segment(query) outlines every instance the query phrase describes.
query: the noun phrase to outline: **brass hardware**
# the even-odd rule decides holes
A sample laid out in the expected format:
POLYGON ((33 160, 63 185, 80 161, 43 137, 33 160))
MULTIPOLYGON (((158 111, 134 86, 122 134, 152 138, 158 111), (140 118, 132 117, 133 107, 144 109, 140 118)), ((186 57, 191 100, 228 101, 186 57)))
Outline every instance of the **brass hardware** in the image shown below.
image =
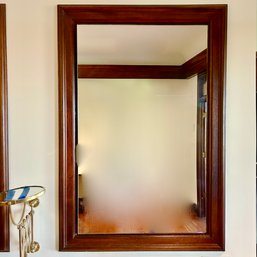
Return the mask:
POLYGON ((38 197, 44 194, 46 188, 39 186, 29 186, 27 187, 21 187, 9 190, 10 191, 2 192, 0 194, 0 206, 9 206, 10 218, 12 222, 17 228, 19 232, 19 249, 20 257, 27 257, 27 253, 34 253, 39 251, 40 247, 39 243, 34 240, 34 208, 38 207, 39 203, 40 203, 38 197), (19 204, 23 204, 22 210, 21 217, 18 222, 15 222, 12 210, 12 205, 19 204), (20 190, 27 191, 25 190, 29 188, 26 194, 22 194, 15 198, 13 193, 12 197, 8 197, 8 192, 10 193, 12 191, 16 193, 20 190), (31 189, 39 190, 37 192, 31 195, 28 195, 28 191, 31 189), (25 217, 26 206, 31 207, 29 212, 25 217))
MULTIPOLYGON (((26 197, 26 199, 17 199, 6 201, 4 200, 8 191, 2 192, 0 192, 0 206, 4 206, 13 205, 17 204, 31 201, 38 198, 38 197, 42 196, 45 192, 45 188, 41 186, 30 186, 31 188, 35 187, 40 188, 40 191, 37 193, 31 196, 26 197)), ((17 190, 24 188, 22 187, 19 187, 17 188, 14 189, 17 190)))
POLYGON ((36 208, 39 204, 40 203, 38 198, 35 199, 30 201, 29 200, 29 205, 34 208, 36 208))

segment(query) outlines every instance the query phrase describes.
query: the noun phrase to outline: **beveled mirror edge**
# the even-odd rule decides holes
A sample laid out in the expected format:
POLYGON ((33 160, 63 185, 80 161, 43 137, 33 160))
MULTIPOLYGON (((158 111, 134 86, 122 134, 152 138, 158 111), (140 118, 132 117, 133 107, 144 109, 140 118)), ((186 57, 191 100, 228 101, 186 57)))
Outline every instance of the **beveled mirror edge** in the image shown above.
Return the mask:
MULTIPOLYGON (((2 122, 0 130, 0 135, 2 144, 0 146, 0 178, 1 176, 0 185, 0 191, 4 191, 8 189, 9 180, 8 167, 8 122, 7 111, 8 107, 7 98, 8 93, 7 90, 7 64, 6 41, 6 4, 0 4, 0 72, 1 70, 0 79, 0 93, 1 91, 0 100, 0 119, 2 122)), ((1 226, 0 235, 0 252, 6 252, 10 250, 9 233, 9 213, 7 207, 0 207, 0 228, 1 226)))
POLYGON ((59 5, 58 10, 58 32, 59 76, 59 251, 66 251, 168 251, 172 250, 187 251, 205 250, 212 251, 221 251, 225 249, 225 241, 224 172, 224 120, 225 64, 227 5, 215 5, 135 6, 131 6, 71 5, 59 5), (208 229, 206 234, 164 234, 98 235, 77 235, 76 195, 75 156, 74 152, 76 140, 75 135, 75 118, 73 114, 75 109, 75 90, 77 74, 76 63, 76 24, 188 24, 204 24, 209 26, 208 38, 209 60, 208 70, 210 75, 208 79, 211 90, 210 91, 211 99, 209 104, 210 110, 209 128, 208 133, 210 139, 208 156, 210 172, 208 180, 208 201, 208 229), (162 19, 156 20, 158 11, 162 11, 162 19), (148 17, 143 11, 148 11, 148 17))

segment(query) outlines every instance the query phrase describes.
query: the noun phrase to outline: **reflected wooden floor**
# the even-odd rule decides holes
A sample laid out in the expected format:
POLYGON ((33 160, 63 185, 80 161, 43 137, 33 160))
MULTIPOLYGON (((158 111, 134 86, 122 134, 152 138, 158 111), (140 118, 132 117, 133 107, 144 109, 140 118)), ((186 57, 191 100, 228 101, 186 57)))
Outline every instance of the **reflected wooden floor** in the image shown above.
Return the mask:
POLYGON ((165 222, 160 221, 161 226, 144 226, 142 222, 138 221, 139 222, 132 222, 124 224, 119 220, 119 225, 115 224, 112 222, 102 219, 98 219, 94 217, 90 217, 88 213, 79 214, 79 234, 96 233, 96 234, 101 233, 206 233, 206 218, 199 218, 195 213, 190 212, 184 214, 182 219, 172 219, 164 221, 165 222))

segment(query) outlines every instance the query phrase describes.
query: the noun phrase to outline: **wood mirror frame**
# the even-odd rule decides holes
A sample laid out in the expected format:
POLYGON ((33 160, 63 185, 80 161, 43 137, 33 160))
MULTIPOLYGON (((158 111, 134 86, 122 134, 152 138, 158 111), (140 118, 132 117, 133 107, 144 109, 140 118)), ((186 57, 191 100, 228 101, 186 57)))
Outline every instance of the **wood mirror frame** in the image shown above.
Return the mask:
MULTIPOLYGON (((0 74, 0 121, 1 119, 0 134, 1 141, 0 148, 0 178, 1 176, 0 185, 0 191, 4 191, 8 189, 8 138, 7 134, 8 132, 7 109, 7 74, 6 39, 6 11, 5 4, 0 4, 0 69, 1 73, 0 74)), ((0 251, 9 251, 9 213, 7 207, 0 207, 0 251)))
POLYGON ((225 249, 224 212, 224 115, 225 66, 226 27, 227 17, 227 5, 172 5, 168 6, 98 5, 58 5, 58 32, 59 98, 59 247, 60 251, 163 251, 178 250, 182 251, 197 250, 214 250, 219 251, 225 249), (78 74, 77 67, 77 26, 81 24, 108 24, 161 25, 208 25, 208 31, 208 121, 207 186, 207 233, 201 234, 78 234, 77 193, 77 179, 75 158, 76 136, 76 91, 78 74))

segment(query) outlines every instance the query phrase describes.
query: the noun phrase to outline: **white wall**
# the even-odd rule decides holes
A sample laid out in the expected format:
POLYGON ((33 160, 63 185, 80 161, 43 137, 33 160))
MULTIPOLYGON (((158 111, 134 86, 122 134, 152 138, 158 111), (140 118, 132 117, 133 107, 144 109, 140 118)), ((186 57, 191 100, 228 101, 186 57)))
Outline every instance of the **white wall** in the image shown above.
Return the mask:
MULTIPOLYGON (((41 242, 42 250, 35 256, 134 256, 194 256, 251 257, 255 256, 255 83, 256 19, 256 0, 213 0, 212 3, 229 3, 228 30, 227 73, 226 136, 226 252, 222 253, 206 252, 162 252, 142 253, 136 252, 114 253, 62 253, 57 251, 58 235, 58 178, 57 155, 58 151, 57 134, 57 27, 56 3, 75 3, 73 0, 25 0, 21 1, 13 0, 4 0, 7 5, 8 72, 9 82, 9 131, 10 153, 10 186, 16 186, 26 184, 41 184, 47 187, 47 194, 42 198, 41 205, 36 212, 37 240, 41 242)), ((167 0, 123 0, 111 0, 96 0, 91 3, 145 4, 211 3, 206 0, 183 0, 179 1, 167 0)), ((2 253, 1 257, 17 256, 17 230, 12 227, 12 242, 11 253, 2 253)), ((80 0, 76 3, 89 3, 87 0, 80 0)))

